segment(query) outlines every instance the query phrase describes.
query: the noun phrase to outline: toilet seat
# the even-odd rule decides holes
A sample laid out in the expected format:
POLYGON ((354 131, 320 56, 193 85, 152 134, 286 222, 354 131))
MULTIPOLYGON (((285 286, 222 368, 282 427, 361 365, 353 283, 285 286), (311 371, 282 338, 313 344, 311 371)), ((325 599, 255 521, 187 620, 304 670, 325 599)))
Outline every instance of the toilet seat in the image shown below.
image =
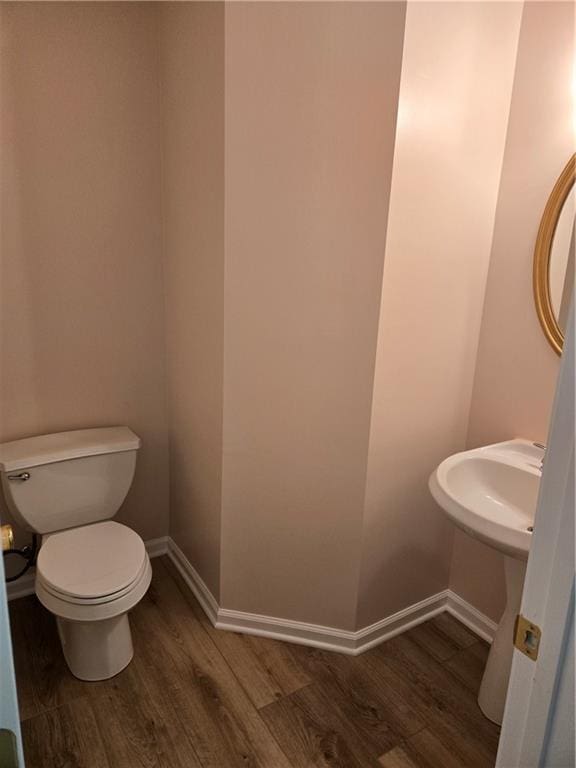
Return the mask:
POLYGON ((145 573, 147 566, 147 559, 144 558, 141 569, 134 581, 125 587, 115 592, 105 595, 88 598, 81 597, 62 592, 55 588, 44 580, 41 574, 37 574, 37 578, 42 584, 45 591, 62 601, 76 605, 98 605, 111 602, 118 599, 131 592, 145 573))
POLYGON ((59 618, 75 622, 96 622, 115 617, 128 612, 140 601, 145 594, 151 582, 152 570, 149 558, 146 553, 144 568, 141 577, 128 589, 106 601, 71 600, 69 596, 60 596, 46 588, 41 577, 37 574, 35 586, 36 595, 45 608, 59 618))
POLYGON ((142 538, 128 527, 112 521, 107 521, 75 529, 69 529, 46 537, 40 550, 37 563, 36 594, 44 606, 57 616, 75 621, 96 621, 115 616, 130 610, 145 594, 151 579, 151 566, 142 538))
POLYGON ((37 573, 48 590, 62 598, 75 602, 79 600, 107 600, 131 587, 141 574, 145 561, 146 553, 143 541, 138 534, 126 526, 113 521, 106 521, 63 531, 47 536, 43 542, 37 561, 37 573))

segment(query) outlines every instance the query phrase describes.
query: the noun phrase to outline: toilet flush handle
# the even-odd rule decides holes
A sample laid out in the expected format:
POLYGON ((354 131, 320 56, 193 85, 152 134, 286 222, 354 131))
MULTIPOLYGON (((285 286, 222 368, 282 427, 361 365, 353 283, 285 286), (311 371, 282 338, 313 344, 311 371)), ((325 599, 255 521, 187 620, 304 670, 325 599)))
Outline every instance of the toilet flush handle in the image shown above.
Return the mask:
POLYGON ((23 472, 16 474, 8 475, 8 479, 12 481, 17 481, 24 482, 30 479, 31 476, 29 472, 23 472))

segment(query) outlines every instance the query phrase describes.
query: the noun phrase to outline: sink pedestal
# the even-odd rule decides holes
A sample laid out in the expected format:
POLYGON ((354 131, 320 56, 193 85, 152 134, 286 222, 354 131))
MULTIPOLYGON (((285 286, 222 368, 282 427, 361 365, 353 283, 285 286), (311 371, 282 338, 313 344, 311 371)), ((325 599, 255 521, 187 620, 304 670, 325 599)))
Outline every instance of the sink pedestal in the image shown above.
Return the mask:
POLYGON ((513 635, 515 619, 519 611, 526 567, 531 541, 540 483, 543 451, 539 445, 523 439, 516 439, 458 453, 444 460, 431 475, 429 485, 432 496, 455 524, 472 536, 505 555, 505 567, 507 604, 496 633, 486 666, 478 698, 479 706, 487 718, 498 724, 502 723, 513 653, 513 635))
POLYGON ((478 697, 478 703, 485 717, 501 726, 503 717, 514 647, 513 642, 514 627, 517 614, 519 613, 526 569, 526 561, 505 556, 505 570, 507 603, 493 641, 484 673, 478 697))

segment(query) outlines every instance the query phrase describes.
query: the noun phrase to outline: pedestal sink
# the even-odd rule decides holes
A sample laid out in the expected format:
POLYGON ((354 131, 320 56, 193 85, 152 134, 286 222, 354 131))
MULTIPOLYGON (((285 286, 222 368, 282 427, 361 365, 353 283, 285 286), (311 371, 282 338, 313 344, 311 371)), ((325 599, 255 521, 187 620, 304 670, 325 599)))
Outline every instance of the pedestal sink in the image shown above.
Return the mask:
POLYGON ((544 450, 538 445, 524 439, 516 439, 456 454, 443 461, 431 475, 429 485, 433 497, 453 522, 469 534, 505 554, 505 568, 507 603, 492 644, 479 692, 478 703, 484 714, 492 721, 501 725, 513 653, 513 634, 515 619, 519 611, 537 501, 544 450))

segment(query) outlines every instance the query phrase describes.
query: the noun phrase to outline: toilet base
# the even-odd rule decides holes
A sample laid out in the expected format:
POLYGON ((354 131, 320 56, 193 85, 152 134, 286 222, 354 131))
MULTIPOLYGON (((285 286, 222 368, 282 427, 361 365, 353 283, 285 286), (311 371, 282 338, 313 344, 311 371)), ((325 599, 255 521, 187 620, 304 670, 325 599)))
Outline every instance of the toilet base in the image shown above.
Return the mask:
POLYGON ((130 662, 133 656, 133 647, 128 615, 125 613, 112 618, 89 622, 75 621, 57 617, 58 630, 65 659, 72 674, 81 680, 88 681, 97 681, 111 678, 123 670, 130 662))

